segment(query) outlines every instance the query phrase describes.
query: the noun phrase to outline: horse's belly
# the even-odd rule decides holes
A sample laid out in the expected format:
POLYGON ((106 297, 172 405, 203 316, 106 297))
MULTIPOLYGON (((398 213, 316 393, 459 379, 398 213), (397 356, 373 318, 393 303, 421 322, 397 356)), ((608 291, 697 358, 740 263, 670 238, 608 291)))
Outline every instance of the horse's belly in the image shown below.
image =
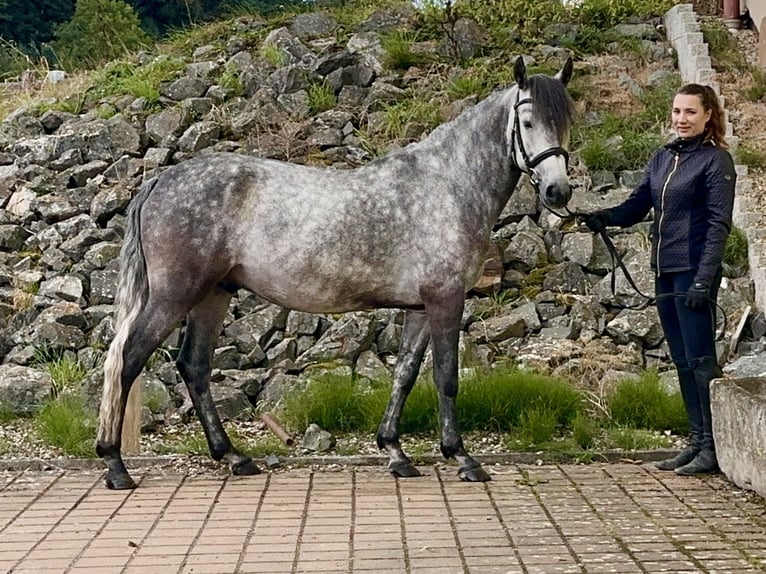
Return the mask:
POLYGON ((277 273, 265 272, 257 275, 248 274, 237 280, 239 284, 272 302, 281 306, 301 311, 319 313, 335 313, 386 307, 417 308, 423 307, 417 286, 396 285, 375 281, 364 281, 362 277, 326 277, 303 273, 295 274, 288 272, 277 273))

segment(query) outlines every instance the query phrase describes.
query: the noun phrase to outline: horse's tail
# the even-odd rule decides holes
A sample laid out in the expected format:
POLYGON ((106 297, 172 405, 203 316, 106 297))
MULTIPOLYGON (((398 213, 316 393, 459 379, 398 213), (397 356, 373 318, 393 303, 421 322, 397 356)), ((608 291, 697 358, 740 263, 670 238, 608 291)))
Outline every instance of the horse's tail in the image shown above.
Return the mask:
MULTIPOLYGON (((145 258, 141 241, 141 209, 157 181, 156 177, 145 184, 129 207, 124 241, 120 253, 120 269, 118 287, 115 299, 115 335, 109 349, 104 366, 104 384, 102 401, 100 409, 100 428, 98 440, 100 444, 115 444, 120 430, 120 417, 122 390, 122 379, 124 348, 136 318, 148 300, 149 289, 145 258)), ((137 453, 140 449, 140 430, 142 399, 142 386, 139 380, 131 387, 122 422, 122 449, 128 453, 137 453)))

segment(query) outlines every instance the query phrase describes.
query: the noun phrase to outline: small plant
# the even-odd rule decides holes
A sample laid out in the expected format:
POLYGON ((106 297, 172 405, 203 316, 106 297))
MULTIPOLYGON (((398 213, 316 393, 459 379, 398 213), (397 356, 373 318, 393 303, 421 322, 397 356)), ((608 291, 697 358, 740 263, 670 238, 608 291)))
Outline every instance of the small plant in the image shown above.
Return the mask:
POLYGON ((304 390, 291 393, 287 396, 281 409, 279 418, 287 426, 297 432, 302 432, 310 423, 314 423, 326 430, 333 432, 369 431, 374 429, 379 421, 373 422, 366 411, 369 407, 365 403, 369 397, 370 391, 358 386, 351 377, 325 375, 309 381, 304 390))
POLYGON ((485 97, 489 92, 489 88, 483 79, 473 74, 464 74, 453 79, 446 85, 446 92, 451 100, 459 100, 471 96, 477 96, 481 98, 485 97))
POLYGON ((88 411, 85 406, 85 401, 80 393, 69 393, 61 395, 47 404, 35 417, 35 424, 39 437, 50 445, 60 448, 66 455, 95 457, 94 443, 97 420, 96 414, 88 411))
POLYGON ((22 282, 14 278, 13 287, 13 306, 15 311, 18 312, 31 308, 34 304, 35 296, 39 290, 39 283, 32 283, 22 282))
POLYGON ((596 443, 599 431, 596 421, 591 417, 579 412, 572 422, 572 431, 573 439, 578 447, 586 450, 592 448, 596 443))
POLYGON ((747 272, 749 267, 748 256, 748 242, 747 237, 743 230, 735 226, 733 226, 725 244, 723 261, 724 275, 728 277, 743 277, 747 272))
POLYGON ((167 438, 151 445, 151 450, 156 453, 161 455, 166 454, 178 454, 204 456, 209 453, 208 445, 203 431, 197 429, 185 432, 172 439, 167 438))
POLYGON ((385 112, 382 137, 386 140, 398 140, 406 142, 416 140, 424 133, 430 131, 442 123, 442 117, 438 100, 419 98, 414 95, 412 97, 385 107, 385 112))
POLYGON ((415 35, 409 32, 396 32, 385 36, 382 40, 382 47, 386 53, 385 64, 388 68, 396 70, 406 70, 411 67, 424 64, 427 60, 426 56, 413 51, 413 45, 416 40, 415 35))
POLYGON ((669 438, 652 431, 627 427, 618 427, 607 430, 607 444, 611 447, 629 451, 648 450, 652 450, 671 446, 669 438))
POLYGON ((244 95, 244 85, 238 75, 233 71, 228 69, 223 71, 218 79, 218 83, 231 97, 238 97, 244 95))
POLYGON ((535 406, 523 412, 520 418, 520 423, 521 431, 519 434, 521 440, 530 446, 543 444, 553 439, 558 427, 558 413, 554 410, 541 406, 535 406))
POLYGON ((43 344, 35 349, 32 364, 46 369, 53 380, 52 393, 52 398, 56 398, 65 391, 73 388, 84 379, 87 374, 87 369, 81 365, 74 354, 61 348, 43 344))
POLYGON ((335 95, 332 89, 327 82, 317 82, 309 85, 308 90, 309 109, 314 115, 331 109, 335 107, 337 100, 335 95))
POLYGON ((606 404, 613 423, 623 427, 638 428, 659 431, 669 430, 677 434, 684 434, 688 432, 688 421, 685 408, 680 393, 669 394, 663 387, 657 372, 651 370, 645 372, 641 377, 635 380, 625 380, 618 383, 606 397, 606 404))
POLYGON ((288 59, 287 55, 277 44, 262 45, 259 51, 260 57, 272 65, 277 68, 284 66, 288 59))
POLYGON ((185 64, 182 59, 169 57, 157 57, 142 67, 125 60, 118 60, 110 63, 95 73, 93 80, 93 96, 98 99, 104 98, 114 95, 120 95, 129 94, 137 98, 145 98, 149 104, 154 104, 160 99, 159 87, 162 82, 175 79, 180 76, 185 68, 185 64))
POLYGON ((59 393, 74 386, 82 381, 87 374, 87 370, 79 362, 76 358, 69 355, 63 355, 61 359, 48 364, 47 368, 54 382, 54 387, 58 390, 55 392, 59 393))

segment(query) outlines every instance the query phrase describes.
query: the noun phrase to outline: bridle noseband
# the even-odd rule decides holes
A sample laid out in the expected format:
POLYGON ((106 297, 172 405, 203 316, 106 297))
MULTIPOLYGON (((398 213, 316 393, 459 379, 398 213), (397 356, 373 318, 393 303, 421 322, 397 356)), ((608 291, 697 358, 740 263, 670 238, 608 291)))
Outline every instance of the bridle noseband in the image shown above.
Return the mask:
POLYGON ((556 155, 562 155, 565 160, 565 165, 568 166, 569 154, 562 146, 556 146, 546 149, 530 159, 524 145, 521 133, 519 115, 518 110, 521 105, 534 103, 531 98, 520 99, 520 89, 517 89, 517 97, 513 107, 514 111, 514 121, 511 136, 511 156, 514 165, 529 176, 531 182, 537 191, 539 184, 539 178, 534 168, 547 158, 556 155), (516 160, 514 146, 518 144, 518 150, 524 161, 524 166, 519 165, 516 160))

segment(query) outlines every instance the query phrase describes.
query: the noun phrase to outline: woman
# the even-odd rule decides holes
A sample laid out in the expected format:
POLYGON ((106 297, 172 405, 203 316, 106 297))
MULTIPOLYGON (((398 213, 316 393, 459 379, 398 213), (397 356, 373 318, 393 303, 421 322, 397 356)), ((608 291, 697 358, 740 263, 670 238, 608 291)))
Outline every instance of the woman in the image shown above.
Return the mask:
POLYGON ((710 400, 710 380, 723 376, 716 358, 715 339, 715 313, 725 242, 730 232, 736 175, 733 160, 726 148, 724 115, 716 94, 710 87, 693 83, 682 86, 674 97, 671 115, 672 125, 678 138, 657 151, 647 165, 642 181, 623 204, 583 216, 584 223, 596 234, 608 226, 626 227, 641 222, 650 210, 654 209, 651 262, 654 271, 657 309, 678 377, 691 431, 689 444, 676 457, 656 463, 657 468, 687 475, 718 471, 712 430, 710 400))

